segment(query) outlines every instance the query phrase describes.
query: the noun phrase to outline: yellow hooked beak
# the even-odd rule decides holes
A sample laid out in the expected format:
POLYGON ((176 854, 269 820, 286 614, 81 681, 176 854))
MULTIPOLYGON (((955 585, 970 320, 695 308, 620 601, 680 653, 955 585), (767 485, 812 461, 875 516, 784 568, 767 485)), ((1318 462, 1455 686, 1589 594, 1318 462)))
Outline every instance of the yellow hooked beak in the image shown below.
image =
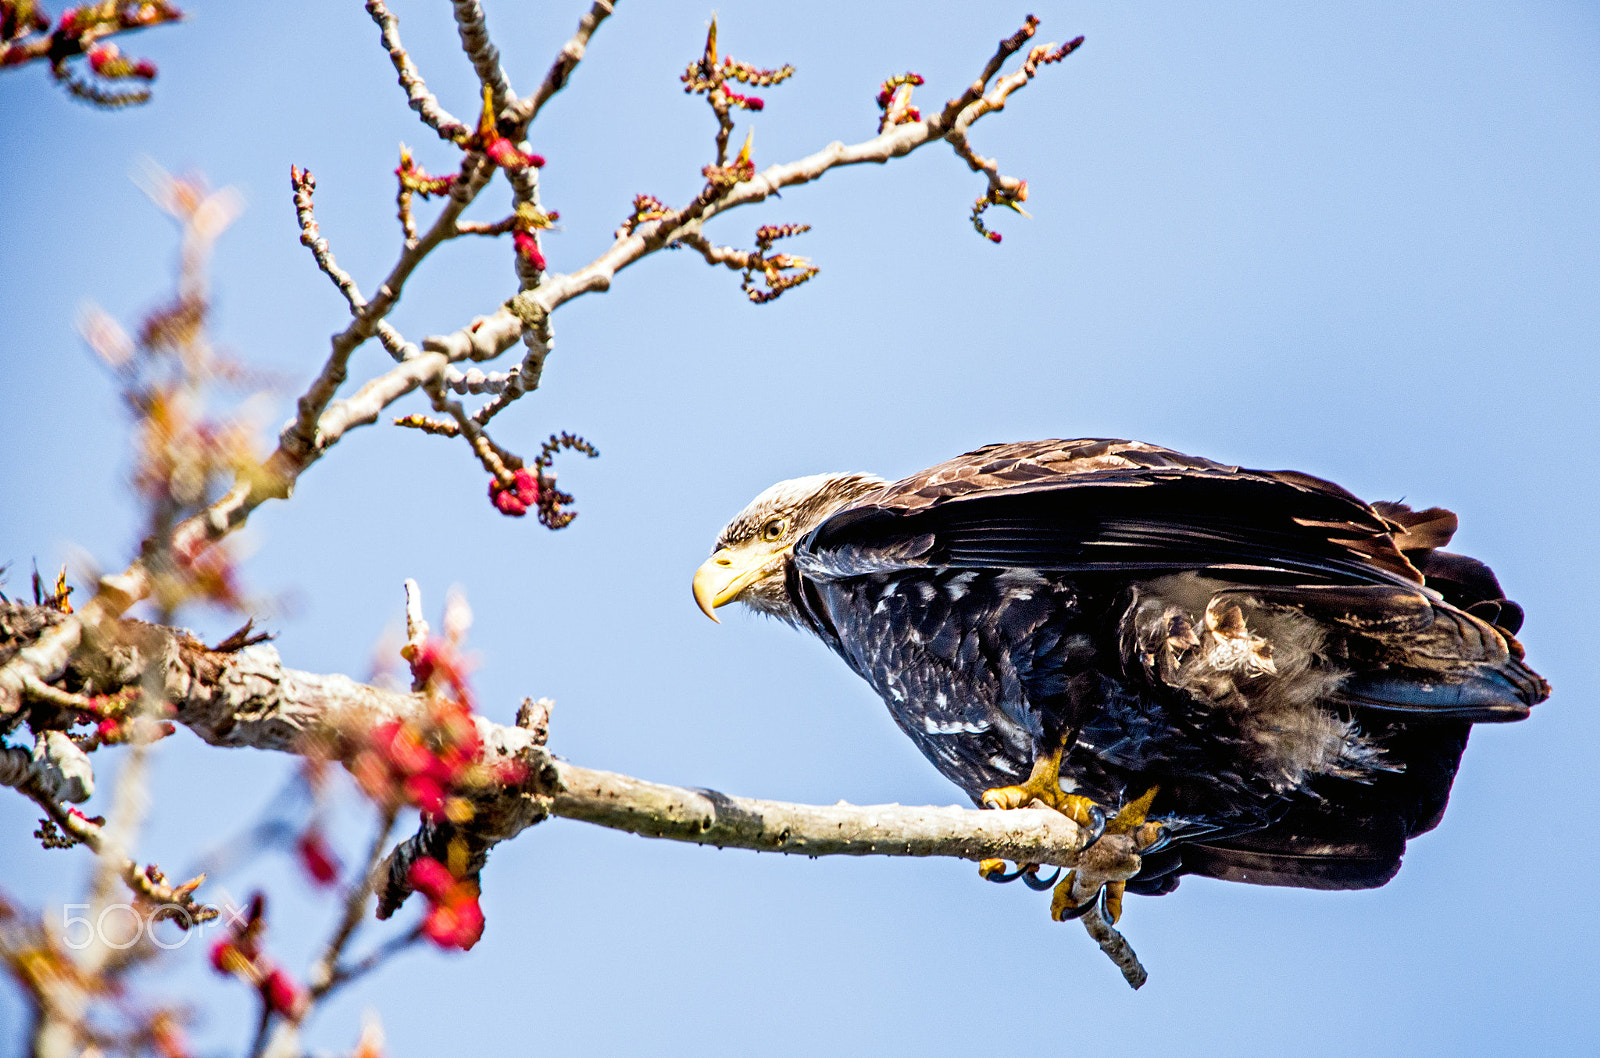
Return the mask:
POLYGON ((789 547, 773 550, 759 546, 720 549, 698 568, 693 579, 693 595, 698 606, 712 621, 720 623, 713 610, 734 600, 748 585, 764 576, 790 552, 789 547))

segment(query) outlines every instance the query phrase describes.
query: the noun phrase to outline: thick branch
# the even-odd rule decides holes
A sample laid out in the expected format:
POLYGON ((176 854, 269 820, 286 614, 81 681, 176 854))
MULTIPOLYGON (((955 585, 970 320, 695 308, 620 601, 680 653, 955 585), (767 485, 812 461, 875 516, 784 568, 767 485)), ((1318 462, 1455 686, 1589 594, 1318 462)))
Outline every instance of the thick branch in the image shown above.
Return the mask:
MULTIPOLYGON (((674 787, 583 767, 549 757, 532 732, 476 717, 487 763, 517 759, 534 765, 523 792, 539 800, 549 813, 646 836, 729 847, 807 855, 949 856, 976 860, 991 858, 1069 866, 1076 865, 1083 832, 1060 813, 1032 809, 998 812, 952 807, 809 805, 735 797, 714 791, 674 787)), ((168 694, 178 710, 176 719, 212 745, 302 753, 313 745, 328 746, 341 731, 361 730, 390 718, 420 715, 425 708, 419 695, 371 687, 338 675, 324 676, 284 668, 272 646, 263 643, 229 654, 216 654, 187 638, 166 632, 162 647, 168 694)))
POLYGON ((499 51, 490 39, 484 15, 478 0, 452 0, 454 15, 463 49, 472 63, 481 83, 491 91, 495 113, 500 113, 515 96, 508 78, 501 65, 499 51))
MULTIPOLYGON (((948 807, 809 805, 735 797, 713 791, 668 786, 555 760, 544 751, 539 732, 477 718, 486 763, 517 760, 533 765, 521 792, 540 801, 548 813, 643 835, 704 844, 806 855, 948 856, 977 860, 992 858, 1067 866, 1076 865, 1083 832, 1060 813, 1030 809, 1000 812, 948 807)), ((320 675, 284 668, 274 647, 263 643, 226 653, 214 652, 179 632, 135 623, 129 634, 144 662, 165 672, 165 696, 178 710, 175 719, 213 746, 262 749, 297 754, 339 743, 342 736, 390 719, 422 715, 425 707, 420 695, 364 685, 341 675, 320 675)), ((108 672, 105 662, 75 657, 70 679, 90 680, 89 672, 108 672)), ((117 688, 96 685, 98 694, 117 688)))

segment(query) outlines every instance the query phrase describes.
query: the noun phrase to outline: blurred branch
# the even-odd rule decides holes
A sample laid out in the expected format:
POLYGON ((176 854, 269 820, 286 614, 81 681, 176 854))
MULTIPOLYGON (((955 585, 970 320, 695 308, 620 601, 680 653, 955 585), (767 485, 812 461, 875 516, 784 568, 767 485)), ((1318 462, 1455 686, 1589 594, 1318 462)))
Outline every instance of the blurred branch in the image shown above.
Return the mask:
POLYGON ((149 83, 158 75, 154 62, 126 58, 109 38, 166 23, 183 20, 186 16, 167 0, 102 0, 68 9, 52 29, 50 16, 33 0, 0 0, 0 70, 43 60, 48 63, 53 78, 73 96, 98 106, 111 109, 148 102, 151 94, 148 88, 113 90, 91 80, 79 79, 69 61, 85 56, 91 76, 107 83, 130 81, 149 83))
MULTIPOLYGON (((183 909, 187 916, 186 925, 213 920, 219 915, 218 909, 196 902, 192 895, 204 879, 203 875, 177 886, 169 884, 163 874, 153 866, 142 866, 106 844, 104 821, 88 817, 67 805, 39 779, 39 770, 16 769, 16 759, 12 758, 0 766, 0 784, 14 788, 40 806, 70 844, 81 844, 98 854, 107 854, 108 866, 132 891, 157 906, 170 905, 183 909)), ((7 756, 24 752, 8 748, 7 756)))
POLYGON ((348 974, 341 974, 341 958, 345 948, 362 921, 368 899, 373 893, 377 870, 397 816, 397 810, 391 807, 382 810, 361 873, 346 895, 344 912, 338 928, 313 967, 310 977, 312 1002, 322 999, 338 985, 348 978, 348 974))

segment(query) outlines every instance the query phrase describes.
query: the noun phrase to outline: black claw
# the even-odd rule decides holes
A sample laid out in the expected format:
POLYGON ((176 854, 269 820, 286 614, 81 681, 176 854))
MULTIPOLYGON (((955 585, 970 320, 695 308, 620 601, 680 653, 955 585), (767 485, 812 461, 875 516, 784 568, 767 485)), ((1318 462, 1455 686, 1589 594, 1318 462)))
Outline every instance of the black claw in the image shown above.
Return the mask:
POLYGON ((1040 878, 1037 871, 1029 872, 1023 872, 1023 881, 1031 890, 1042 891, 1053 888, 1061 873, 1061 868, 1057 867, 1054 873, 1047 879, 1040 878))
POLYGON ((1163 850, 1170 845, 1172 839, 1170 830, 1164 825, 1158 828, 1157 837, 1149 844, 1137 851, 1137 855, 1144 856, 1149 855, 1163 850))
POLYGON ((1003 884, 1012 882, 1026 875, 1027 871, 1026 866, 1021 866, 1016 871, 1009 873, 996 872, 990 874, 984 875, 985 880, 999 884, 1003 884))
POLYGON ((1087 827, 1089 835, 1079 852, 1085 851, 1092 846, 1103 836, 1107 821, 1106 815, 1103 809, 1096 805, 1090 805, 1088 809, 1090 821, 1087 827))
POLYGON ((1082 904, 1066 910, 1062 913, 1061 921, 1068 921, 1080 918, 1102 902, 1105 891, 1104 886, 1093 896, 1082 904))

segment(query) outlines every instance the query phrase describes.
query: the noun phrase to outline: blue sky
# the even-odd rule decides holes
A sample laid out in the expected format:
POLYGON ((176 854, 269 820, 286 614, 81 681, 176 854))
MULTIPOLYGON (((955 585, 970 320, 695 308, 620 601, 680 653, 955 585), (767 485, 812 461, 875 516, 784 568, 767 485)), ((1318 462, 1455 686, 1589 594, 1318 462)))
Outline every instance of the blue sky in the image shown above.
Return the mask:
MULTIPOLYGON (((357 432, 250 525, 248 574, 291 667, 363 675, 413 576, 435 615, 452 583, 473 603, 481 709, 508 722, 525 694, 556 698, 552 749, 580 764, 747 795, 815 802, 953 803, 961 798, 905 741, 869 690, 814 641, 750 616, 711 625, 692 607, 688 580, 726 518, 775 479, 833 469, 903 475, 983 443, 1051 436, 1131 436, 1232 463, 1317 473, 1365 497, 1452 507, 1463 520, 1455 547, 1488 561, 1529 614, 1522 639, 1556 694, 1525 723, 1476 731, 1443 826, 1413 844, 1397 880, 1372 893, 1311 893, 1188 879, 1172 897, 1131 901, 1123 926, 1153 975, 1134 995, 1076 927, 1050 923, 1046 897, 982 884, 971 865, 948 861, 800 860, 670 845, 556 820, 497 850, 484 877, 488 934, 469 956, 410 953, 330 1005, 308 1030, 315 1048, 348 1049, 365 1007, 380 1011, 396 1056, 516 1049, 675 1055, 954 1052, 1119 1037, 1126 1055, 1590 1054, 1599 1000, 1592 822, 1600 806, 1590 604, 1596 593, 1596 357, 1600 338, 1600 15, 1585 3, 1092 3, 1037 6, 1046 40, 1086 34, 1087 45, 977 126, 974 146, 1029 182, 1032 219, 997 217, 1001 247, 977 238, 965 217, 982 184, 944 149, 843 173, 713 224, 714 239, 747 246, 758 223, 811 222, 792 248, 820 264, 820 277, 768 307, 745 304, 733 275, 687 254, 660 254, 560 312, 543 388, 499 420, 501 441, 526 453, 555 429, 585 433, 604 455, 557 464, 582 516, 558 535, 494 513, 464 445, 379 426, 357 432)), ((315 172, 322 234, 368 290, 396 253, 392 171, 402 139, 434 170, 454 159, 411 114, 356 0, 247 7, 197 1, 191 22, 127 41, 163 70, 150 107, 109 115, 72 103, 37 69, 0 76, 0 179, 13 191, 0 228, 0 384, 0 561, 13 563, 8 589, 79 554, 119 567, 136 543, 124 420, 112 385, 73 331, 87 300, 131 321, 166 291, 176 237, 129 178, 147 159, 240 189, 249 208, 217 248, 215 336, 242 358, 287 380, 278 422, 346 317, 298 241, 286 178, 292 162, 315 172)), ((564 230, 545 241, 552 268, 575 269, 601 252, 637 192, 681 203, 697 190, 715 123, 676 78, 701 46, 709 7, 624 2, 531 136, 564 230)), ((724 52, 800 71, 754 118, 758 166, 873 134, 881 78, 916 69, 925 108, 959 90, 1028 9, 953 3, 724 3, 717 5, 724 52)), ((284 758, 207 749, 183 732, 162 745, 144 855, 176 869, 258 812, 293 771, 284 758)), ((513 291, 509 244, 479 240, 448 247, 419 272, 393 319, 413 341, 491 310, 513 291)), ((38 907, 78 898, 84 858, 33 847, 31 807, 0 797, 4 889, 38 907)), ((275 951, 302 970, 337 912, 271 856, 218 881, 236 895, 262 884, 274 895, 275 951)), ((394 3, 406 42, 447 108, 471 114, 477 89, 443 2, 394 3)), ((252 1014, 244 989, 213 979, 194 945, 149 983, 154 994, 198 996, 202 1044, 237 1052, 252 1014)), ((531 91, 582 8, 487 5, 513 84, 531 91)), ((21 1051, 19 996, 0 988, 0 1049, 21 1051)), ((384 368, 376 346, 355 358, 356 378, 384 368)), ((339 824, 352 855, 363 834, 354 809, 339 824)), ((497 219, 502 189, 472 214, 497 219)))

